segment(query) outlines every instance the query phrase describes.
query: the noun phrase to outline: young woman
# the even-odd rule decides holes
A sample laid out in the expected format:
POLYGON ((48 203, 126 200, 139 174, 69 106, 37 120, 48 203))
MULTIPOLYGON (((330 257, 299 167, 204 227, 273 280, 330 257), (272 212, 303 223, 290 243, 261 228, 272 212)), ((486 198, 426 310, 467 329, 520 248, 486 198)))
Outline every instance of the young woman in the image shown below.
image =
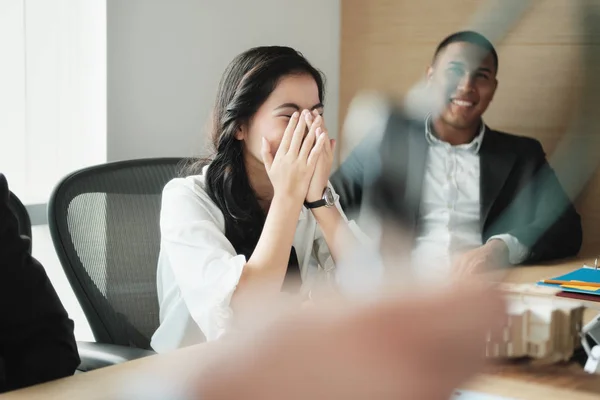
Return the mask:
POLYGON ((214 155, 208 162, 197 162, 190 177, 173 179, 164 187, 160 220, 161 232, 161 247, 158 265, 158 288, 161 323, 152 340, 152 347, 159 352, 219 338, 231 324, 234 315, 240 312, 249 294, 259 293, 276 302, 282 290, 300 290, 306 294, 319 282, 326 281, 335 267, 334 261, 340 257, 340 249, 335 244, 335 235, 356 226, 346 220, 328 179, 331 170, 335 141, 329 138, 323 119, 324 99, 324 78, 299 52, 287 47, 257 47, 237 56, 225 71, 219 87, 214 111, 212 132, 214 155))

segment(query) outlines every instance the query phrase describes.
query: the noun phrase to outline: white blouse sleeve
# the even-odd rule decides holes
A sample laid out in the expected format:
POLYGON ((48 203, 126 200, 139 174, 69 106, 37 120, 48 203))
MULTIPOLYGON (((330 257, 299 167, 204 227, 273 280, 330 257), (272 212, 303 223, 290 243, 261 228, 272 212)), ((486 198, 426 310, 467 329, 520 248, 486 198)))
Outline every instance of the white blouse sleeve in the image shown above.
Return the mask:
POLYGON ((208 340, 213 340, 222 335, 232 314, 229 302, 241 276, 246 260, 243 255, 238 255, 224 233, 224 223, 223 216, 205 192, 186 179, 176 179, 168 184, 163 191, 162 204, 160 219, 161 239, 161 251, 171 269, 177 285, 191 316, 208 340))

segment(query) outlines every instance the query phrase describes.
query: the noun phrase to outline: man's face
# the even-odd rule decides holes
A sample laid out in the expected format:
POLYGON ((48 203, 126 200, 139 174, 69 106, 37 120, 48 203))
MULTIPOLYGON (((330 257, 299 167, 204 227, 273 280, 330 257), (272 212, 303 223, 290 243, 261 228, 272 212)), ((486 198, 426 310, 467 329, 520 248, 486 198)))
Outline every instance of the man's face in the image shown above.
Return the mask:
POLYGON ((494 97, 497 85, 496 72, 493 56, 483 48, 474 44, 463 42, 456 42, 450 44, 439 53, 434 63, 428 70, 429 86, 434 92, 440 102, 441 108, 440 117, 443 122, 456 129, 466 129, 473 128, 479 125, 481 117, 494 97))

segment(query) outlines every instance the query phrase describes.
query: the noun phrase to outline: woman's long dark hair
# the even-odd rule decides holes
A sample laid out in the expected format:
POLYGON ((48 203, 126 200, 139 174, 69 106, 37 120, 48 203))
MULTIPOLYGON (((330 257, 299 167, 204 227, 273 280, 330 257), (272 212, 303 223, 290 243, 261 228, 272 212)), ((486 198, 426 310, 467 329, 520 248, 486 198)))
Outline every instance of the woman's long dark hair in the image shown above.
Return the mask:
POLYGON ((204 164, 210 163, 206 175, 206 186, 209 195, 223 213, 225 221, 225 235, 235 248, 236 252, 250 258, 255 248, 263 228, 265 215, 258 202, 256 194, 250 184, 243 159, 242 142, 235 137, 238 130, 248 122, 275 89, 281 78, 296 74, 308 74, 314 78, 318 88, 320 102, 324 103, 324 78, 321 72, 313 67, 301 53, 289 47, 270 46, 253 48, 237 56, 229 65, 223 75, 219 86, 213 114, 212 133, 213 157, 193 163, 187 170, 188 174, 197 174, 204 164))

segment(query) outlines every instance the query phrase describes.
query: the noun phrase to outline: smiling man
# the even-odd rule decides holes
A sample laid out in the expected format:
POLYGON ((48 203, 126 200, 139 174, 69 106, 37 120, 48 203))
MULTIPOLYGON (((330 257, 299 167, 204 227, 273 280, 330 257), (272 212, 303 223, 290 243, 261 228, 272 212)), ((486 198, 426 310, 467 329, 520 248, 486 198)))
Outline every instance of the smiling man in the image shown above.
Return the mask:
MULTIPOLYGON (((387 122, 386 137, 394 136, 394 146, 387 145, 385 152, 391 152, 401 166, 392 195, 405 211, 414 239, 412 259, 417 271, 428 278, 437 277, 446 278, 449 272, 470 273, 493 267, 554 259, 576 255, 581 245, 582 235, 580 218, 547 162, 543 148, 537 140, 496 131, 485 125, 482 117, 494 97, 498 84, 497 76, 499 64, 496 50, 484 36, 472 31, 464 31, 450 35, 439 44, 427 72, 427 97, 434 106, 424 121, 408 124, 406 129, 395 129, 393 117, 387 122)), ((359 212, 364 202, 362 198, 373 193, 369 186, 373 177, 379 173, 374 162, 382 148, 374 148, 373 141, 367 138, 354 151, 333 176, 331 181, 340 196, 340 201, 347 214, 359 212)))

